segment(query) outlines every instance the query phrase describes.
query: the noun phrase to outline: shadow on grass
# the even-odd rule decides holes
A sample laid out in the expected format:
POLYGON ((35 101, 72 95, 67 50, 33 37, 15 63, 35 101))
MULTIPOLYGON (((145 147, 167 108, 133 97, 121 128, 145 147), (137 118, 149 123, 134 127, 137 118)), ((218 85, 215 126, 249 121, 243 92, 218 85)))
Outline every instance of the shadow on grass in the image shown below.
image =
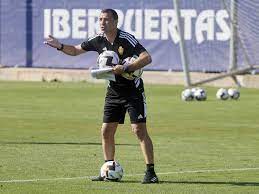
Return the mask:
MULTIPOLYGON (((89 142, 0 142, 0 144, 16 144, 33 145, 101 145, 101 143, 89 142)), ((119 143, 114 145, 118 146, 139 146, 139 144, 131 144, 130 144, 119 143)))

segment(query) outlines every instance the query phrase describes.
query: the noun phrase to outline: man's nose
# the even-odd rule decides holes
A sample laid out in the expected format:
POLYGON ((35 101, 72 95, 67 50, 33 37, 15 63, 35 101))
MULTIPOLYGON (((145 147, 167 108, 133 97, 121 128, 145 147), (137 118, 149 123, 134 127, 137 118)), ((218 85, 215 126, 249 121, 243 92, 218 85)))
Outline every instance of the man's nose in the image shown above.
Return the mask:
POLYGON ((104 25, 102 24, 104 24, 104 20, 100 20, 100 24, 104 25))

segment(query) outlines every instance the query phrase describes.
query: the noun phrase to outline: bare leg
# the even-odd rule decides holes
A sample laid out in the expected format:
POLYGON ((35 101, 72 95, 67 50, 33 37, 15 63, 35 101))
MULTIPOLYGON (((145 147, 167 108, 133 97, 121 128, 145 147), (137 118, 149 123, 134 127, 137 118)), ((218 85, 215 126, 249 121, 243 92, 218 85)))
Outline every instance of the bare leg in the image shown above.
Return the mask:
POLYGON ((134 133, 135 133, 138 138, 140 142, 141 149, 145 159, 145 163, 148 164, 154 164, 154 159, 153 146, 152 141, 149 136, 147 131, 146 124, 147 123, 137 123, 135 124, 131 124, 132 129, 134 133))
POLYGON ((107 160, 114 160, 115 152, 115 142, 114 137, 118 124, 117 122, 113 123, 103 123, 101 131, 102 135, 102 144, 104 159, 107 160))

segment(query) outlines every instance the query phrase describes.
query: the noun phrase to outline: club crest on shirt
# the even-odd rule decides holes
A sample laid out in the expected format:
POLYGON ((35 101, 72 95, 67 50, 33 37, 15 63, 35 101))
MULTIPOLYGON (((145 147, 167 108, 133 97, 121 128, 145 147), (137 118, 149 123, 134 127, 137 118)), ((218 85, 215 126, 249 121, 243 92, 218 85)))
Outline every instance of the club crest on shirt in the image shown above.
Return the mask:
POLYGON ((124 49, 121 45, 118 49, 118 53, 121 55, 123 55, 124 49))

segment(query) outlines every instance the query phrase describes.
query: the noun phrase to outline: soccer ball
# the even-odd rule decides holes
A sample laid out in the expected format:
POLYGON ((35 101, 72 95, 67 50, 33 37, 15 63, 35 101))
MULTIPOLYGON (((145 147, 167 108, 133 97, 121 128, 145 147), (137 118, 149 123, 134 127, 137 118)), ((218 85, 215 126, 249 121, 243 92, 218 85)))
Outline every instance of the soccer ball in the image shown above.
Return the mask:
POLYGON ((204 89, 200 88, 197 88, 195 89, 193 94, 195 99, 199 101, 205 101, 207 98, 206 91, 204 89))
POLYGON ((240 93, 237 89, 231 88, 229 89, 227 90, 229 91, 227 91, 230 98, 233 99, 237 100, 240 96, 240 93))
POLYGON ((119 163, 115 161, 107 161, 109 162, 105 162, 102 166, 100 172, 101 177, 105 178, 104 179, 104 180, 109 181, 120 181, 122 179, 123 175, 123 169, 119 163))
POLYGON ((192 88, 191 91, 194 96, 194 94, 197 89, 201 89, 199 88, 192 88))
POLYGON ((129 73, 124 72, 122 75, 122 77, 123 77, 129 80, 134 80, 136 78, 140 78, 143 72, 143 69, 141 68, 142 69, 138 69, 133 72, 129 73))
MULTIPOLYGON (((122 77, 123 77, 129 80, 134 80, 136 78, 142 77, 141 76, 143 72, 143 69, 141 68, 134 71, 135 72, 128 73, 124 72, 122 75, 122 77)), ((130 64, 134 62, 138 57, 139 56, 134 55, 133 57, 129 57, 125 58, 122 62, 122 64, 130 64)))
POLYGON ((115 66, 115 65, 119 64, 119 57, 117 53, 113 51, 105 51, 103 52, 99 55, 99 56, 97 60, 97 64, 100 69, 102 68, 115 66))
POLYGON ((189 101, 193 100, 194 96, 193 97, 193 93, 191 89, 186 89, 182 91, 181 96, 182 100, 185 101, 189 101))
POLYGON ((228 93, 228 92, 225 88, 221 88, 217 91, 216 95, 217 99, 223 100, 227 100, 229 96, 228 93))

